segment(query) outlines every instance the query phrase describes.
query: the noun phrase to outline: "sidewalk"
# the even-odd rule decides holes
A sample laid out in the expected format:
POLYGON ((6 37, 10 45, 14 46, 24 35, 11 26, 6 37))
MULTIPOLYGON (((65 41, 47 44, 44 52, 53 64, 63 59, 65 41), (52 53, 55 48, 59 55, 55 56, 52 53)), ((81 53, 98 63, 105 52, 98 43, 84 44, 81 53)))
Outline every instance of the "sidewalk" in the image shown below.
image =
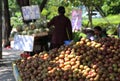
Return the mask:
POLYGON ((2 51, 3 59, 2 60, 4 61, 0 62, 0 81, 15 81, 15 79, 13 75, 12 64, 13 61, 19 59, 20 58, 20 54, 24 51, 20 51, 11 49, 7 49, 3 48, 2 51))

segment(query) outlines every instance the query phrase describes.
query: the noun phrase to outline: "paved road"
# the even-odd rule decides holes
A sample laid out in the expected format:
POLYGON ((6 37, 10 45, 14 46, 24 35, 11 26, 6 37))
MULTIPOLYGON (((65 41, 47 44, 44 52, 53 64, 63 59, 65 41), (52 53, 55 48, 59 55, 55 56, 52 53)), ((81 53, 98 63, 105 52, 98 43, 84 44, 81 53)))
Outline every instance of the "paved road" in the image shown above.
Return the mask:
POLYGON ((4 61, 0 62, 0 81, 15 81, 15 79, 13 75, 12 64, 13 61, 19 59, 20 58, 20 54, 24 51, 19 51, 11 49, 5 49, 5 48, 2 50, 3 58, 2 60, 4 61))

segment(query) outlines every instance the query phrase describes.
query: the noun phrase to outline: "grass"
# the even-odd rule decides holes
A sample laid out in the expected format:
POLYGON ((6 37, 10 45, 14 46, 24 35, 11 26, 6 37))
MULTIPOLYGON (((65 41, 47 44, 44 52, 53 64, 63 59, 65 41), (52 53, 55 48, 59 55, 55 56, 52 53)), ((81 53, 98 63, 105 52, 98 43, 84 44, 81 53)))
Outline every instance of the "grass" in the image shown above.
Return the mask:
MULTIPOLYGON (((94 18, 92 19, 93 23, 93 26, 103 24, 119 24, 120 22, 120 14, 118 15, 110 15, 106 17, 102 18, 94 18)), ((88 23, 88 19, 84 19, 83 17, 83 24, 87 24, 88 23)))
POLYGON ((115 24, 120 23, 120 14, 118 15, 116 15, 112 16, 112 15, 107 17, 108 20, 112 23, 112 22, 116 22, 117 23, 115 24))
MULTIPOLYGON (((120 22, 120 14, 116 15, 110 15, 106 17, 102 18, 93 18, 92 20, 93 24, 93 28, 94 27, 98 25, 102 27, 104 29, 106 29, 108 34, 114 34, 117 30, 118 25, 120 22)), ((83 27, 87 27, 88 19, 84 19, 84 17, 82 23, 83 23, 83 27)))

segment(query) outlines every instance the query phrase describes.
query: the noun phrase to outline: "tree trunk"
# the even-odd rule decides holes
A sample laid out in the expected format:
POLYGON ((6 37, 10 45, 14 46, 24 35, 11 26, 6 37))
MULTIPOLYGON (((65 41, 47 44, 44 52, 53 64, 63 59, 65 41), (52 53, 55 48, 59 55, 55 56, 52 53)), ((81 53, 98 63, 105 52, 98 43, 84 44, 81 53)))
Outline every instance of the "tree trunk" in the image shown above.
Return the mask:
POLYGON ((102 17, 106 17, 105 13, 104 12, 101 7, 102 6, 95 5, 95 9, 100 13, 102 17))
POLYGON ((88 17, 90 26, 92 29, 92 9, 91 11, 90 7, 88 7, 88 17))
POLYGON ((48 0, 43 0, 40 6, 40 10, 42 13, 43 8, 44 8, 46 3, 47 3, 48 0))
POLYGON ((5 24, 4 22, 5 26, 4 24, 5 28, 4 36, 5 38, 4 37, 5 40, 5 46, 8 45, 10 45, 9 39, 12 28, 10 24, 10 16, 9 11, 8 0, 3 0, 4 6, 4 14, 5 24))
POLYGON ((29 0, 16 0, 17 3, 20 7, 24 6, 28 6, 29 4, 29 0))
MULTIPOLYGON (((2 0, 0 0, 0 39, 2 39, 2 0)), ((2 59, 2 40, 0 40, 0 46, 1 44, 0 49, 0 59, 2 59)))

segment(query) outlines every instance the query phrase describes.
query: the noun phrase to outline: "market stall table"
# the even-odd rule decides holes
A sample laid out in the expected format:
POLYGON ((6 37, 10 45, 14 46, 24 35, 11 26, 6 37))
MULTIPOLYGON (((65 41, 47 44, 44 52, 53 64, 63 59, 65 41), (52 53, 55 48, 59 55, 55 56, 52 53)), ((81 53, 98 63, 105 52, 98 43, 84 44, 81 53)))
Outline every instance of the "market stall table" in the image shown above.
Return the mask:
MULTIPOLYGON (((49 40, 50 42, 50 37, 51 35, 47 32, 42 32, 37 34, 27 35, 28 36, 33 36, 34 38, 33 46, 33 50, 31 51, 24 51, 26 52, 30 52, 33 56, 33 54, 38 53, 45 50, 45 51, 49 50, 48 45, 49 40)), ((14 40, 15 36, 14 38, 10 38, 10 41, 14 41, 15 42, 14 40)), ((24 35, 19 35, 22 36, 26 36, 24 35)), ((12 47, 14 47, 14 42, 13 45, 12 47)), ((19 42, 18 41, 18 43, 19 43, 19 42)))

